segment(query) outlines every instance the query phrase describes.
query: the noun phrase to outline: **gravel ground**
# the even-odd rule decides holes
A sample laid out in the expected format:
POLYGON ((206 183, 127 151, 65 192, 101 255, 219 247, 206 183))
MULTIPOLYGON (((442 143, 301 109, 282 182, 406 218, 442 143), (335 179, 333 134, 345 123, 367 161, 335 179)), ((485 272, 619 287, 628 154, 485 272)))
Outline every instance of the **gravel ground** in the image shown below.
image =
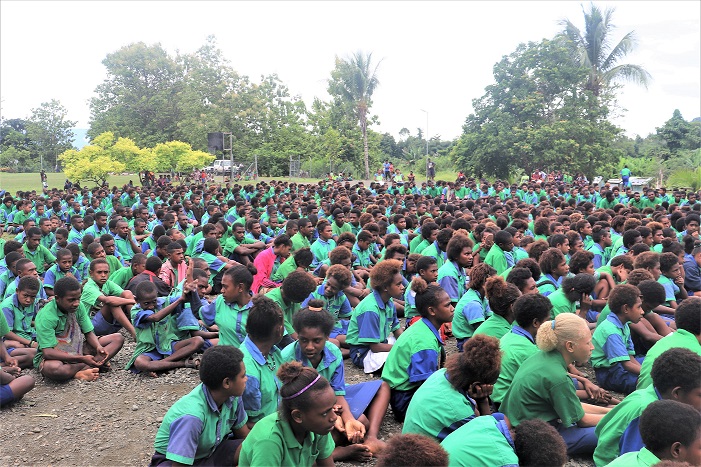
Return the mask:
MULTIPOLYGON (((25 370, 23 374, 31 374, 37 381, 36 387, 20 402, 2 410, 2 450, 0 454, 0 465, 16 466, 29 465, 147 465, 153 452, 153 442, 156 432, 164 414, 173 403, 199 383, 197 371, 192 369, 180 369, 158 378, 136 375, 122 369, 132 354, 135 345, 128 337, 125 346, 112 362, 113 371, 101 375, 97 381, 87 383, 73 380, 65 384, 55 384, 45 380, 36 370, 25 370)), ((380 433, 384 441, 401 432, 401 424, 395 422, 389 408, 380 433)), ((365 381, 369 378, 346 360, 346 379, 349 384, 365 381)), ((594 465, 591 458, 575 458, 566 465, 575 467, 594 465)), ((455 348, 454 338, 445 343, 449 355, 455 348)), ((338 466, 349 466, 358 464, 338 462, 338 466)), ((585 373, 591 375, 591 368, 584 368, 585 373)))

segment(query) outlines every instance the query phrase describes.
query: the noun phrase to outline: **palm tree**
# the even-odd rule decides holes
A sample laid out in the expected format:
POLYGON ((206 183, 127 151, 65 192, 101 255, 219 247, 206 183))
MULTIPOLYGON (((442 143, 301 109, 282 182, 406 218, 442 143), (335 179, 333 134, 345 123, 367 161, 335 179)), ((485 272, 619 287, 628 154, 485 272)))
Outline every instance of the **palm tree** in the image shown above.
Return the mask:
POLYGON ((353 106, 359 122, 363 139, 365 174, 366 179, 370 179, 369 156, 367 133, 367 117, 369 109, 372 104, 371 98, 374 91, 379 84, 377 73, 379 62, 373 68, 372 63, 372 53, 365 54, 359 51, 347 59, 337 59, 336 68, 338 72, 339 84, 338 90, 345 101, 353 106))
POLYGON ((607 9, 602 13, 601 9, 592 3, 588 12, 584 10, 585 28, 584 34, 569 20, 565 19, 560 22, 564 29, 561 35, 568 39, 573 49, 574 55, 579 63, 590 70, 586 88, 598 97, 603 89, 615 81, 632 81, 647 87, 648 83, 651 78, 650 74, 639 65, 623 64, 617 64, 637 45, 634 31, 627 33, 613 48, 611 35, 615 27, 611 21, 614 9, 607 9))

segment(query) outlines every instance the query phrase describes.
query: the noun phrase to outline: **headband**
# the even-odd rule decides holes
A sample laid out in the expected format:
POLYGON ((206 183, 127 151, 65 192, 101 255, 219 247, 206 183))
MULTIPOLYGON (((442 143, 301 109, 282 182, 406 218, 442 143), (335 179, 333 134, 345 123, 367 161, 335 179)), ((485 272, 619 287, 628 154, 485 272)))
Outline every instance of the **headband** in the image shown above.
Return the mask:
POLYGON ((316 378, 306 386, 296 393, 290 396, 282 397, 283 400, 287 400, 295 398, 299 396, 309 389, 312 386, 321 378, 321 374, 317 374, 316 378))
POLYGON ((318 307, 308 306, 307 308, 311 311, 317 312, 321 312, 323 309, 322 307, 318 307))

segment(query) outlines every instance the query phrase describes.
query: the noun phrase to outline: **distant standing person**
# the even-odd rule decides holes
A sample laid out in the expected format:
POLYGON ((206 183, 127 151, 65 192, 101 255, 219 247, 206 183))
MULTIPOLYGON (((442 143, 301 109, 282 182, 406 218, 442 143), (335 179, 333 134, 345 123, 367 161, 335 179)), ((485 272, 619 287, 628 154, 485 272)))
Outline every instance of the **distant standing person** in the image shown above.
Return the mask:
POLYGON ((435 176, 435 163, 429 158, 427 162, 427 176, 428 180, 434 180, 435 176))
POLYGON ((384 180, 389 181, 391 180, 390 173, 391 165, 388 159, 383 164, 384 180))
POLYGON ((621 174, 622 186, 625 187, 629 187, 631 186, 630 181, 631 171, 626 164, 622 170, 621 169, 621 174))

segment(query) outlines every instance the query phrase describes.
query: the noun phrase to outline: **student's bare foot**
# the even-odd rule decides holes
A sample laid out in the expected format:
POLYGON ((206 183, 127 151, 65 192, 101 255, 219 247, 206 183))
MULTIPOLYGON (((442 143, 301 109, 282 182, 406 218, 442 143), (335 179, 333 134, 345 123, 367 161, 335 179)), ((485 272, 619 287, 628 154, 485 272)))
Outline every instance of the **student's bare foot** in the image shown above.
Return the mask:
POLYGON ((88 368, 80 371, 75 374, 74 378, 83 381, 95 381, 99 376, 99 368, 88 368))
POLYGON ((153 378, 157 378, 159 377, 158 373, 152 371, 148 373, 148 377, 149 376, 153 378))
POLYGON ((20 367, 4 366, 3 365, 2 370, 5 371, 5 372, 14 376, 19 376, 22 370, 20 367))
POLYGON ((367 462, 372 459, 373 455, 369 448, 363 444, 353 444, 346 446, 338 446, 334 449, 333 454, 334 460, 341 460, 352 461, 367 462))
POLYGON ((99 367, 99 372, 102 373, 108 372, 111 371, 112 368, 110 363, 108 362, 105 363, 99 367))
POLYGON ((375 457, 387 446, 385 442, 374 437, 367 437, 363 443, 370 451, 375 457))

